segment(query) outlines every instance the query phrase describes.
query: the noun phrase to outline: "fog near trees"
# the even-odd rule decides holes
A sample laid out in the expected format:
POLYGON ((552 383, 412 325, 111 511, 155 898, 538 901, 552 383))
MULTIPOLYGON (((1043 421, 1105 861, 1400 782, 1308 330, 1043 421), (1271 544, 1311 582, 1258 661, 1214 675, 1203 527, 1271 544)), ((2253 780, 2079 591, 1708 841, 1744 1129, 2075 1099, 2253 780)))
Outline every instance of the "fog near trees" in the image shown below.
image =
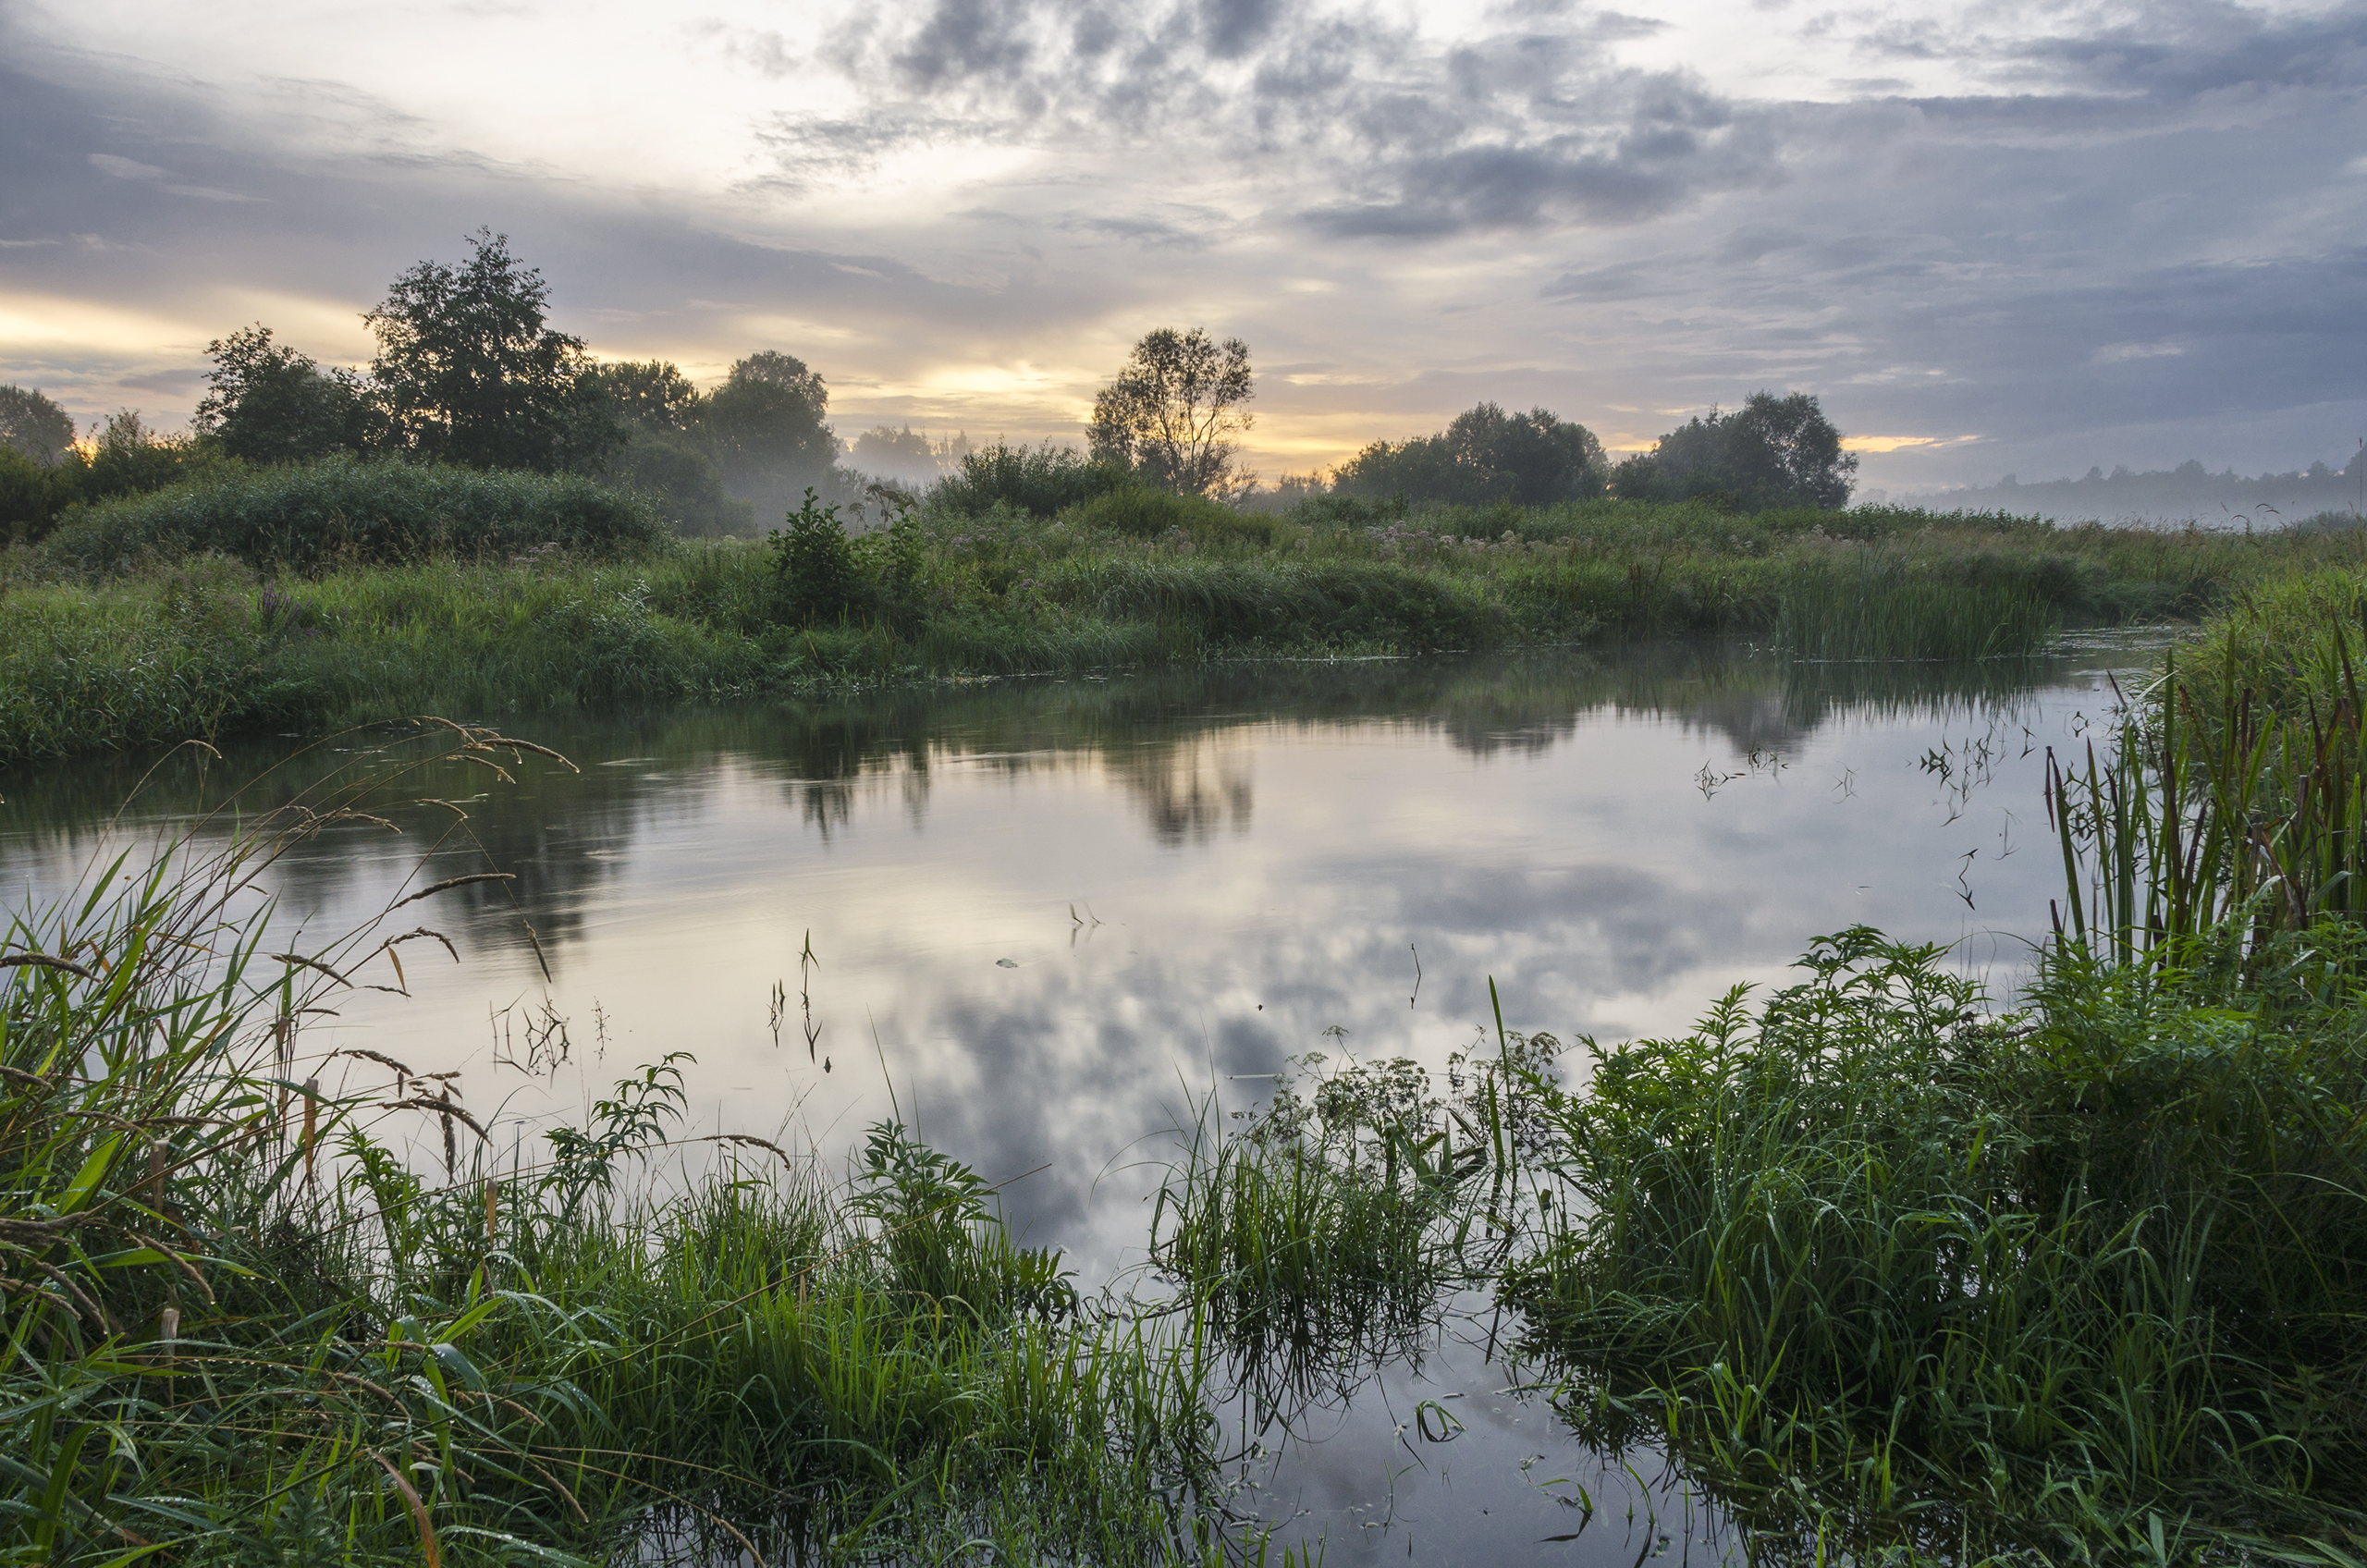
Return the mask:
MULTIPOLYGON (((1812 393, 1761 391, 1680 423, 1646 450, 1613 459, 1592 431, 1551 410, 1477 403, 1433 434, 1372 441, 1335 469, 1261 483, 1240 460, 1257 386, 1248 344, 1201 328, 1156 327, 1139 338, 1096 398, 1082 447, 1028 448, 883 423, 846 441, 828 423, 829 387, 821 373, 784 349, 758 349, 733 363, 720 384, 703 389, 668 361, 597 361, 581 340, 548 325, 548 287, 498 233, 479 228, 460 263, 423 260, 403 272, 364 318, 379 346, 368 366, 321 366, 257 322, 209 343, 208 388, 187 435, 156 432, 126 409, 78 435, 65 410, 37 389, 0 386, 0 529, 36 539, 70 506, 161 487, 221 466, 297 463, 339 455, 585 475, 650 498, 680 533, 712 535, 765 533, 798 508, 807 488, 859 517, 933 492, 950 500, 1021 493, 1066 504, 1121 488, 1270 511, 1327 496, 1405 506, 1544 506, 1606 499, 1705 502, 1730 511, 1847 506, 1858 463, 1812 393)), ((2247 479, 2189 462, 2162 473, 2091 469, 2085 478, 1945 492, 1914 498, 1928 505, 2083 521, 2243 522, 2257 527, 2367 508, 2362 459, 2247 479)))
POLYGON ((2367 510, 2361 486, 2367 462, 2356 453, 2342 468, 2320 460, 2302 470, 2239 476, 2230 469, 2214 474, 2195 459, 2169 470, 2137 472, 2120 465, 2108 473, 2099 465, 2081 477, 2024 483, 2011 473, 1993 485, 1889 497, 1933 508, 2035 515, 2064 522, 2093 521, 2271 528, 2336 515, 2355 518, 2367 510))

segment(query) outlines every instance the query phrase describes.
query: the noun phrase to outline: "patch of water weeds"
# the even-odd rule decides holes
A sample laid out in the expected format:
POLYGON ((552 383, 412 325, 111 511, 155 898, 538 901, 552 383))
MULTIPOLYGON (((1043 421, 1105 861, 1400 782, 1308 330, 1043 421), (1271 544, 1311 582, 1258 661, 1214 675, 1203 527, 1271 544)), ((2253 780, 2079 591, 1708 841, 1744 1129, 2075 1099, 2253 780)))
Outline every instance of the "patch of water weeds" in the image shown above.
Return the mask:
POLYGON ((1676 1550, 1676 1561, 1723 1561, 1727 1552, 1716 1506, 1647 1438, 1573 1449, 1556 1403, 1567 1389, 1518 1354, 1493 1291, 1507 1267, 1551 1219, 1557 1194, 1537 1177, 1551 1138, 1539 1090, 1557 1082, 1558 1038, 1502 1029, 1450 1058, 1445 1094, 1408 1058, 1362 1063, 1334 1048, 1294 1057, 1261 1108, 1220 1114, 1213 1099, 1202 1105, 1153 1208, 1152 1267, 1206 1324, 1221 1353, 1211 1393, 1224 1433, 1222 1507, 1251 1537, 1334 1562, 1534 1560, 1638 1562, 1676 1550))

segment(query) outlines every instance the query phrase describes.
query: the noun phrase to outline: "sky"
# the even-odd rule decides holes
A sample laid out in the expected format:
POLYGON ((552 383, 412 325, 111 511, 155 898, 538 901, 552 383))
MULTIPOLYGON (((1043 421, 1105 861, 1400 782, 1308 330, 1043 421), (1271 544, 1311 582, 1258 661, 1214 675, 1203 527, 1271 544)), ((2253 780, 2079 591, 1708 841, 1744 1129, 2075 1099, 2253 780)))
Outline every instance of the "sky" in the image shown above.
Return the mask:
POLYGON ((1370 441, 1431 432, 1477 401, 1549 408, 1625 450, 1757 389, 1811 391, 1861 454, 1863 486, 1890 493, 2199 460, 2248 473, 2347 462, 2367 433, 2367 2, 2272 5, 1637 0, 1618 10, 1566 3, 1292 5, 1262 0, 816 0, 801 6, 480 0, 456 5, 0 0, 0 380, 43 388, 84 422, 126 405, 169 427, 195 408, 209 341, 256 320, 326 363, 368 360, 362 313, 418 259, 459 260, 479 225, 499 231, 550 283, 555 322, 605 358, 668 358, 705 383, 759 348, 796 354, 825 376, 841 436, 884 423, 985 438, 1077 440, 1095 392, 1149 328, 1196 325, 1248 342, 1259 377, 1246 458, 1268 477, 1336 463, 1370 441))

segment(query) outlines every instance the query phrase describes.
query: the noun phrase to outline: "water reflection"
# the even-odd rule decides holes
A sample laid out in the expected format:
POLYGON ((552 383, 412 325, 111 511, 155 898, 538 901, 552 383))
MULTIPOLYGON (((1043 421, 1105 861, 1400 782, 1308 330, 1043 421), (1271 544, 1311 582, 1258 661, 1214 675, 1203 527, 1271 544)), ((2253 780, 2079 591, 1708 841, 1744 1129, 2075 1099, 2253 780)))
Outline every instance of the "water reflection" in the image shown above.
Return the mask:
MULTIPOLYGON (((1088 1285, 1139 1268, 1157 1181, 1197 1096, 1245 1105, 1292 1055, 1316 1048, 1442 1064, 1489 1021, 1491 975, 1514 1028, 1613 1037, 1679 1028, 1735 981, 1775 982, 1811 936, 1860 923, 1958 946, 1960 961, 2009 980, 2061 875, 2042 852, 2042 757, 2111 706, 2098 658, 2029 668, 1790 665, 1699 647, 1622 655, 1241 667, 1134 679, 938 687, 805 704, 504 721, 576 760, 580 773, 528 758, 514 788, 456 766, 381 803, 408 831, 327 835, 274 870, 284 918, 317 935, 341 931, 423 881, 496 864, 519 880, 463 888, 411 909, 455 938, 466 962, 414 965, 411 998, 364 995, 309 1029, 306 1049, 372 1048, 424 1071, 459 1071, 469 1105, 499 1109, 497 1137, 530 1139, 635 1064, 687 1048, 699 1132, 752 1133, 839 1158, 870 1121, 894 1113, 993 1180, 1019 1175, 1006 1204, 1032 1242, 1065 1245, 1088 1285), (771 1024, 774 986, 795 997, 810 935, 816 1049, 771 1024), (563 1021, 572 1052, 555 1068, 522 1037, 527 1016, 563 1021)), ((1440 1466, 1413 1463, 1385 1416, 1455 1380, 1502 1389, 1502 1369, 1452 1345, 1340 1413, 1341 1434, 1265 1476, 1271 1496, 1343 1497, 1387 1470, 1401 1521, 1426 1519, 1422 1561, 1564 1560, 1598 1550, 1515 1536, 1564 1513, 1517 1464, 1551 1441, 1515 1411, 1440 1466)), ((18 896, 55 896, 102 847, 181 823, 281 758, 281 741, 166 763, 113 827, 145 762, 116 759, 0 779, 0 882, 18 896)), ((1406 1554, 1407 1537, 1302 1501, 1339 1538, 1339 1561, 1406 1554)), ((283 801, 351 753, 325 746, 286 764, 240 798, 249 813, 283 801)), ((1598 1461, 1557 1452, 1555 1468, 1608 1485, 1598 1461)))

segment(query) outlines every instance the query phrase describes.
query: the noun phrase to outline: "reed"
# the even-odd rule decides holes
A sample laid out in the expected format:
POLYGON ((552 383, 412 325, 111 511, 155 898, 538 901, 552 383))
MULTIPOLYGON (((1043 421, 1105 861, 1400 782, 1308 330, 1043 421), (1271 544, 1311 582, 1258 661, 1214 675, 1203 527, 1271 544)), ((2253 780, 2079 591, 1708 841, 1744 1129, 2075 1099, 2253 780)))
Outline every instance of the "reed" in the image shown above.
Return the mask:
POLYGON ((2022 586, 1953 583, 1910 573, 1895 563, 1857 570, 1799 575, 1784 591, 1773 634, 1777 644, 1798 658, 1816 660, 1967 660, 2027 656, 2054 640, 2060 631, 2060 613, 2041 596, 2022 586))
POLYGON ((2321 930, 2351 931, 2367 916, 2367 713, 2352 648, 2361 602, 2356 579, 2303 581, 2282 597, 2277 614, 2250 604, 2208 629, 2198 657, 2170 658, 2158 680, 2132 705, 2114 745, 2066 763, 2049 755, 2048 809, 2061 846, 2068 886, 2056 915, 2060 949, 2089 962, 2159 969, 2186 967, 2210 954, 2250 976, 2270 960, 2276 939, 2321 930), (2246 935, 2232 949, 2219 937, 2232 925, 2246 935))
POLYGON ((1380 1362, 1419 1354, 1454 1296, 1490 1282, 1534 1217, 1535 1187, 1522 1168, 1540 1132, 1529 1085, 1551 1080, 1560 1043, 1551 1035, 1524 1035, 1500 1029, 1494 1050, 1452 1058, 1449 1095, 1433 1095, 1426 1071, 1405 1058, 1367 1064, 1310 1053, 1294 1060, 1271 1099, 1228 1132, 1210 1102, 1186 1132, 1180 1158, 1154 1204, 1151 1254, 1155 1268, 1197 1308, 1265 1411, 1285 1411, 1318 1396, 1343 1397, 1380 1362))

